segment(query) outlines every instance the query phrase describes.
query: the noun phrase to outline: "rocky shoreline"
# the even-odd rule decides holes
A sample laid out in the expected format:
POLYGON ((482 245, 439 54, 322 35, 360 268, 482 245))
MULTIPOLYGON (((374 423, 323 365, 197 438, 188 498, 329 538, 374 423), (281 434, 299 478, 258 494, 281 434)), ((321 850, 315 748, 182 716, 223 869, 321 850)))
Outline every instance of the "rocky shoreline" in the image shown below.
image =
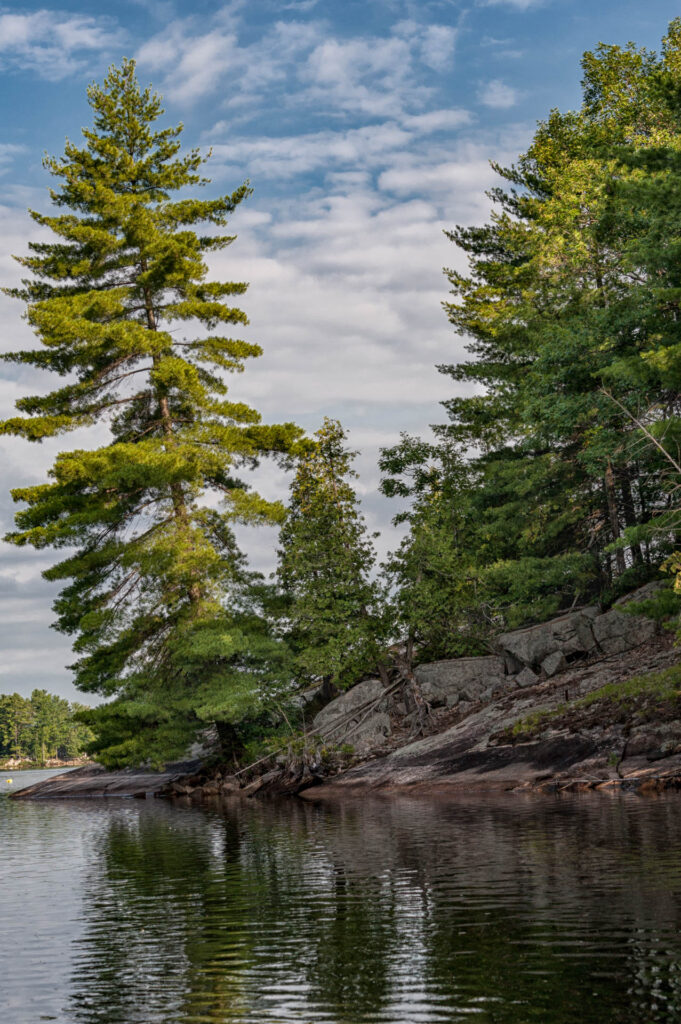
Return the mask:
POLYGON ((312 800, 336 799, 368 793, 418 792, 434 794, 491 791, 556 792, 581 790, 654 792, 681 787, 681 651, 674 647, 673 637, 651 618, 624 610, 629 601, 645 601, 655 594, 655 583, 629 596, 604 613, 593 607, 578 609, 545 623, 499 635, 496 653, 484 657, 454 659, 418 666, 414 683, 429 712, 421 737, 413 739, 415 713, 406 706, 404 688, 396 684, 386 688, 377 678, 363 681, 322 708, 311 722, 309 752, 295 759, 273 757, 238 773, 195 761, 169 765, 164 772, 139 771, 107 772, 99 766, 87 767, 16 793, 17 799, 95 796, 159 796, 197 801, 291 794, 312 800))
POLYGON ((645 695, 621 709, 606 696, 589 703, 587 699, 612 685, 679 667, 679 652, 671 648, 669 638, 659 638, 643 645, 624 663, 621 654, 564 672, 554 679, 469 710, 445 730, 403 746, 382 757, 374 758, 300 794, 309 799, 331 799, 356 793, 421 792, 526 791, 545 792, 625 789, 650 792, 681 787, 681 722, 676 708, 674 716, 649 716, 643 711, 645 695), (525 721, 531 723, 532 736, 524 728, 525 721), (576 696, 565 701, 565 689, 576 696))

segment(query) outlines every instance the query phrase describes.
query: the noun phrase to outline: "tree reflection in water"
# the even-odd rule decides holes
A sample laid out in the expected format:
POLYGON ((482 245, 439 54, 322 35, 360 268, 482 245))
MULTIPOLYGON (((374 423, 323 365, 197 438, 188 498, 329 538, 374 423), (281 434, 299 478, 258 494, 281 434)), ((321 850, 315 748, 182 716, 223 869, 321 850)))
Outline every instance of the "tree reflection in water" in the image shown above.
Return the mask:
POLYGON ((94 851, 84 899, 85 926, 75 948, 69 1017, 80 1024, 250 1024, 318 1022, 341 1024, 479 1021, 485 1024, 647 1024, 681 1021, 681 863, 681 801, 674 796, 648 802, 631 797, 528 798, 512 795, 493 800, 426 801, 413 799, 353 800, 326 808, 292 800, 275 804, 237 803, 200 809, 151 802, 114 809, 94 851))

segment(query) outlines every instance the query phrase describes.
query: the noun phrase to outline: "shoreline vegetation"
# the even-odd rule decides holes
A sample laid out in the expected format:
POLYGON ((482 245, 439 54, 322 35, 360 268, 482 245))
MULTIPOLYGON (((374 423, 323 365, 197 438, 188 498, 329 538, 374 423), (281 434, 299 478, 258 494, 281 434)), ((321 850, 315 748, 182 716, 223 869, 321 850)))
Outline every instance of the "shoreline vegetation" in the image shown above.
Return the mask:
MULTIPOLYGON (((125 60, 87 90, 94 124, 45 165, 55 180, 51 214, 30 214, 51 240, 31 243, 19 261, 27 277, 9 293, 23 302, 38 345, 6 357, 61 378, 51 392, 23 397, 0 431, 36 442, 86 427, 109 430, 106 445, 60 451, 46 482, 12 491, 18 507, 10 543, 70 552, 43 574, 62 588, 55 602, 56 628, 73 639, 75 686, 104 699, 96 708, 78 708, 72 720, 93 733, 84 750, 101 764, 91 778, 140 769, 146 787, 156 767, 200 761, 212 775, 194 789, 303 792, 341 768, 337 790, 382 783, 425 786, 455 774, 469 782, 555 782, 574 764, 594 786, 654 777, 659 749, 676 758, 676 675, 663 676, 663 698, 653 698, 657 683, 629 683, 628 700, 613 701, 611 692, 631 677, 673 669, 681 608, 681 361, 678 222, 681 215, 681 18, 671 21, 659 52, 601 44, 583 55, 583 103, 576 111, 550 111, 513 167, 498 167, 489 222, 445 231, 468 269, 444 269, 451 295, 443 306, 467 357, 436 368, 453 382, 431 442, 405 434, 380 455, 381 493, 396 500, 396 547, 380 565, 355 487, 354 457, 344 426, 328 416, 310 437, 291 422, 270 425, 232 393, 234 376, 262 352, 258 344, 233 337, 248 321, 238 302, 247 284, 209 278, 211 259, 235 240, 223 230, 251 190, 248 182, 217 198, 196 198, 208 157, 181 147, 182 126, 160 128, 161 98, 138 82, 134 60, 125 60), (269 579, 251 570, 234 532, 242 524, 280 527, 276 569, 269 579), (288 501, 269 501, 252 489, 248 473, 265 459, 291 475, 288 501), (319 719, 341 703, 352 728, 326 744, 319 719), (607 686, 593 706, 572 704, 607 686), (379 753, 387 735, 398 745, 379 753)), ((45 732, 30 756, 50 754, 45 732)))
POLYGON ((87 761, 85 750, 95 737, 92 731, 80 721, 79 715, 88 709, 77 702, 70 703, 66 699, 36 688, 28 699, 17 693, 0 695, 0 770, 14 769, 17 765, 56 767, 87 761))
POLYGON ((34 770, 41 770, 71 767, 76 768, 83 767, 91 763, 87 756, 83 756, 75 759, 69 759, 49 758, 44 761, 35 761, 11 758, 4 761, 0 761, 0 772, 5 772, 9 771, 16 772, 34 770))
POLYGON ((305 744, 295 741, 250 765, 221 763, 218 747, 191 763, 169 765, 160 774, 146 769, 111 772, 99 765, 39 784, 16 797, 27 798, 158 796, 197 803, 257 797, 300 796, 314 801, 361 794, 430 793, 439 797, 489 791, 554 793, 592 790, 652 793, 681 788, 681 661, 666 623, 640 613, 651 593, 650 584, 633 595, 633 600, 607 611, 586 607, 543 624, 498 636, 496 655, 446 660, 418 666, 417 677, 428 705, 428 721, 415 739, 412 718, 403 703, 399 689, 383 688, 380 679, 368 679, 328 703, 310 721, 305 744))

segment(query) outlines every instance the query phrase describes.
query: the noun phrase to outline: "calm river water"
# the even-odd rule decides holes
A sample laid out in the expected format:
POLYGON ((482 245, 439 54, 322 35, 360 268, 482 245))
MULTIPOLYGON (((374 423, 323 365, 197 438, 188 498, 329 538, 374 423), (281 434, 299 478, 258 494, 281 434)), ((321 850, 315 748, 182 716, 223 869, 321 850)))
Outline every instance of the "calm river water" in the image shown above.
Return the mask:
MULTIPOLYGON (((477 1024, 649 1024, 681 1020, 681 796, 646 799, 631 796, 509 797, 450 802, 417 799, 351 800, 327 808, 293 801, 276 804, 242 803, 217 810, 172 806, 161 801, 15 802, 0 798, 0 1021, 4 1024, 37 1024, 48 1019, 63 1024, 333 1024, 473 1022, 477 1024)), ((33 781, 37 772, 14 776, 13 787, 33 781)))

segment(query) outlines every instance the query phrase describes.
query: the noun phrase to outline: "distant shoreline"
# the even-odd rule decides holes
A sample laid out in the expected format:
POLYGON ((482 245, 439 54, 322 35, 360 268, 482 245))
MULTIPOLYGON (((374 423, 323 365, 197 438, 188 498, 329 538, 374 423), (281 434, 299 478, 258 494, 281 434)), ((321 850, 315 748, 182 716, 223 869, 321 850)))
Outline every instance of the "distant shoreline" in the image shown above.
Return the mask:
POLYGON ((0 763, 0 772, 18 772, 36 770, 45 770, 76 767, 81 767, 89 763, 88 757, 68 760, 52 759, 48 759, 44 762, 34 761, 9 761, 4 763, 0 763))

